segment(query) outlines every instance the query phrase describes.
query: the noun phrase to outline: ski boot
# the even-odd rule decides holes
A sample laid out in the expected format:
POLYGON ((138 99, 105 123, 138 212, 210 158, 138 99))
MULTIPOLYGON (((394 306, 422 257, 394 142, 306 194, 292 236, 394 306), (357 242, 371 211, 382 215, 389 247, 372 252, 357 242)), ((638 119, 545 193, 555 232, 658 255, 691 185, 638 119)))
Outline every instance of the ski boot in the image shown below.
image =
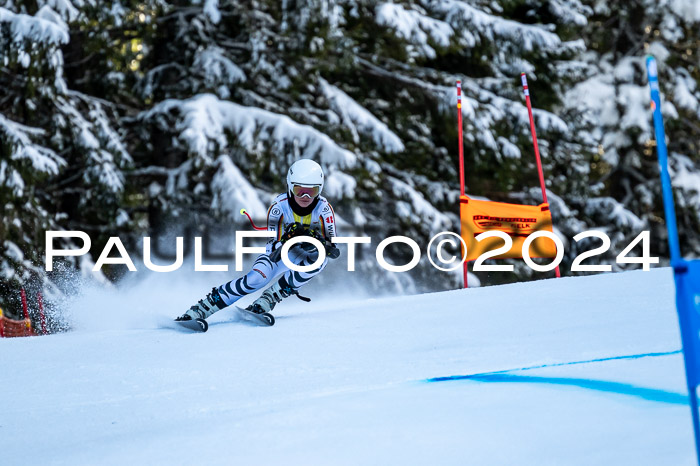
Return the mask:
POLYGON ((175 319, 177 321, 187 321, 192 320, 205 319, 227 306, 224 302, 219 293, 218 288, 215 287, 204 299, 199 300, 197 304, 191 307, 181 316, 175 319))
POLYGON ((257 314, 269 313, 273 310, 277 303, 280 303, 283 299, 293 295, 298 295, 298 292, 288 285, 284 279, 282 278, 264 291, 262 295, 244 310, 257 314))

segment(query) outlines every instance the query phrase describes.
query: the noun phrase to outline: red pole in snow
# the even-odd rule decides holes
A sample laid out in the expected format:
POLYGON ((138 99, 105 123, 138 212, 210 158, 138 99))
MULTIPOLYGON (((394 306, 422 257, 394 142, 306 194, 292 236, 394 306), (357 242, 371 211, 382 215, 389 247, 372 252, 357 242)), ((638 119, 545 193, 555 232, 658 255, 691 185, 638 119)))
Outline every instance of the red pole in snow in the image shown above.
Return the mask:
POLYGON ((41 293, 39 292, 37 295, 38 304, 40 316, 40 321, 42 330, 42 334, 45 335, 47 334, 46 323, 43 302, 43 298, 41 293))
POLYGON ((461 81, 457 81, 457 98, 458 120, 458 125, 459 157, 460 186, 460 195, 464 197, 465 193, 464 166, 463 149, 462 111, 461 98, 461 81))
MULTIPOLYGON (((461 197, 465 195, 465 180, 464 167, 463 144, 462 114, 461 81, 458 80, 456 84, 457 88, 457 98, 458 120, 458 137, 459 159, 460 187, 460 211, 461 209, 461 197)), ((468 288, 468 264, 466 260, 463 264, 463 278, 464 288, 468 288)), ((464 251, 465 255, 466 251, 464 251)))
POLYGON ((29 320, 28 308, 25 290, 22 287, 21 292, 21 298, 25 323, 25 328, 24 332, 26 337, 28 334, 28 328, 27 323, 29 320))
MULTIPOLYGON (((531 131, 533 139, 535 153, 543 199, 543 202, 548 204, 545 183, 538 144, 530 97, 529 90, 525 72, 521 73, 521 78, 528 111, 531 131)), ((561 276, 559 266, 555 268, 556 277, 558 278, 561 276)))

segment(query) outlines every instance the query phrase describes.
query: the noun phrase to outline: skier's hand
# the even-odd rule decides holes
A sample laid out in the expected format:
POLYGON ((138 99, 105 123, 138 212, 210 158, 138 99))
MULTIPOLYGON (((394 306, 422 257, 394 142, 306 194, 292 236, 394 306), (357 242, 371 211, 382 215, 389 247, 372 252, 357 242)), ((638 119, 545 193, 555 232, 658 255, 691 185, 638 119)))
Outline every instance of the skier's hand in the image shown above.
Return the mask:
MULTIPOLYGON (((310 228, 302 223, 297 222, 287 225, 284 233, 279 240, 273 243, 273 250, 269 256, 270 260, 277 263, 281 258, 281 250, 285 242, 294 237, 299 236, 308 236, 318 240, 324 247, 327 257, 334 259, 338 258, 340 254, 339 248, 321 233, 319 231, 310 228)), ((314 251, 315 247, 309 243, 303 243, 298 246, 308 252, 314 251)))
POLYGON ((297 222, 286 225, 284 233, 280 237, 280 239, 275 241, 272 245, 272 251, 268 256, 271 261, 275 263, 280 260, 282 247, 286 241, 298 236, 306 235, 308 231, 308 227, 301 223, 297 222))
POLYGON ((326 251, 326 254, 329 258, 334 259, 338 258, 340 255, 340 250, 331 240, 327 238, 317 230, 311 230, 311 236, 320 241, 323 245, 326 251))
POLYGON ((325 246, 327 242, 327 240, 324 235, 317 230, 309 228, 308 231, 308 236, 312 237, 320 242, 325 246))
POLYGON ((299 236, 307 235, 309 230, 307 226, 299 222, 289 224, 285 229, 285 231, 282 235, 280 241, 283 243, 294 237, 299 236))
POLYGON ((340 255, 340 249, 333 243, 329 241, 325 244, 326 249, 326 253, 329 258, 333 259, 337 259, 340 255))

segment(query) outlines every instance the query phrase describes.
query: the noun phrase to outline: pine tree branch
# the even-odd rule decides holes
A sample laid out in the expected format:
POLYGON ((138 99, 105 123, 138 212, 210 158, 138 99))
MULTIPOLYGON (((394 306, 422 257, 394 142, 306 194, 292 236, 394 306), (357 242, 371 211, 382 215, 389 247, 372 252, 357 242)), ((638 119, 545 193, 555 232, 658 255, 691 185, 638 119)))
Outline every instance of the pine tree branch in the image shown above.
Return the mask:
POLYGON ((248 43, 235 41, 226 39, 222 37, 217 37, 217 44, 224 48, 235 49, 248 51, 252 51, 252 46, 248 43))
POLYGON ((166 22, 172 18, 176 16, 180 16, 184 18, 189 16, 196 15, 203 12, 201 7, 175 7, 171 12, 165 15, 157 17, 155 20, 156 23, 161 23, 166 22))
POLYGON ((80 60, 76 62, 66 62, 64 65, 65 68, 73 68, 84 65, 86 63, 92 59, 97 55, 94 51, 88 55, 80 60))
POLYGON ((410 87, 418 88, 430 92, 432 95, 443 92, 441 88, 433 84, 422 81, 394 72, 382 68, 362 58, 358 57, 357 59, 358 63, 364 67, 368 73, 378 77, 385 78, 391 81, 398 81, 410 87))

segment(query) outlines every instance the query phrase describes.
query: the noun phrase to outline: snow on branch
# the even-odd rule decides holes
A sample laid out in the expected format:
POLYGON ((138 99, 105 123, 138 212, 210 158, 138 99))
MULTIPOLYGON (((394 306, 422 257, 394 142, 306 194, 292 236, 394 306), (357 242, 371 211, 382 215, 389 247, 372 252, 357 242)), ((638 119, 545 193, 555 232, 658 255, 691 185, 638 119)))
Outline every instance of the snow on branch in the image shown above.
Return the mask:
MULTIPOLYGON (((529 134, 529 120, 527 108, 522 102, 511 100, 500 96, 482 87, 472 79, 462 81, 463 94, 462 99, 462 114, 466 126, 474 129, 464 134, 466 141, 477 142, 483 147, 502 153, 507 157, 517 158, 515 148, 505 142, 503 138, 497 139, 496 127, 498 122, 507 120, 520 127, 525 133, 529 134)), ((535 108, 533 114, 537 130, 543 133, 552 132, 564 133, 568 132, 568 126, 566 122, 556 115, 548 111, 535 108)), ((454 87, 441 87, 443 95, 440 101, 444 103, 442 110, 448 112, 454 112, 456 108, 456 92, 454 87)))
POLYGON ((402 152, 405 148, 401 139, 382 122, 348 95, 338 88, 330 84, 322 78, 320 78, 321 90, 330 103, 331 108, 339 115, 343 124, 351 131, 354 143, 359 143, 360 139, 357 131, 371 136, 375 144, 389 153, 393 153, 402 152))
MULTIPOLYGON (((39 7, 47 6, 60 15, 63 20, 70 22, 74 21, 79 17, 79 12, 73 5, 70 0, 38 0, 37 3, 39 7)), ((77 0, 76 5, 83 7, 82 0, 77 0)))
POLYGON ((350 198, 350 199, 355 198, 355 190, 357 186, 357 181, 354 177, 342 172, 339 170, 333 170, 326 177, 323 191, 324 195, 335 199, 350 198))
POLYGON ((645 222, 619 202, 611 197, 599 197, 597 198, 591 198, 586 200, 584 209, 586 214, 593 216, 601 223, 601 229, 603 224, 608 228, 612 225, 618 228, 630 229, 637 231, 642 230, 645 226, 645 222))
POLYGON ((82 94, 72 92, 72 95, 82 97, 90 107, 88 115, 93 121, 86 119, 78 110, 74 103, 62 98, 57 101, 57 106, 68 120, 70 129, 77 144, 84 152, 87 169, 85 173, 86 181, 91 182, 96 181, 115 194, 122 191, 124 187, 124 177, 119 166, 120 163, 126 163, 131 159, 117 133, 110 127, 107 117, 99 103, 82 94), (114 150, 114 153, 104 149, 114 150))
POLYGON ((695 0, 676 0, 669 2, 670 9, 680 18, 688 23, 696 23, 700 22, 700 4, 695 0))
POLYGON ((89 115, 93 124, 93 130, 103 143, 108 150, 116 154, 125 162, 131 162, 132 160, 120 135, 111 125, 108 116, 103 107, 96 99, 86 95, 71 91, 72 95, 79 95, 88 102, 90 108, 89 115))
POLYGON ((564 134, 568 132, 569 130, 567 123, 557 115, 546 110, 534 108, 533 111, 533 116, 535 120, 536 129, 546 132, 558 132, 564 134))
POLYGON ((545 26, 524 24, 489 14, 463 1, 453 0, 423 0, 422 2, 428 10, 444 15, 445 19, 455 30, 460 32, 467 40, 470 46, 476 45, 479 41, 474 37, 473 32, 491 41, 497 38, 511 41, 515 44, 520 44, 523 49, 531 52, 534 48, 549 49, 558 48, 561 43, 560 38, 555 34, 546 30, 545 26))
POLYGON ((221 19, 221 13, 219 9, 218 0, 205 0, 203 10, 205 14, 213 24, 218 24, 221 19))
POLYGON ((444 22, 425 15, 415 10, 407 10, 401 5, 390 3, 385 3, 378 6, 376 10, 376 24, 389 27, 395 30, 398 36, 418 46, 425 56, 431 59, 436 57, 436 51, 429 45, 429 41, 443 48, 448 47, 450 43, 450 38, 454 35, 454 31, 450 25, 444 22))
POLYGON ((16 14, 5 8, 0 7, 0 23, 4 23, 8 25, 12 41, 19 44, 23 43, 27 41, 43 43, 49 45, 58 45, 68 43, 69 39, 68 30, 64 23, 60 25, 46 19, 39 17, 35 17, 24 14, 16 14))
POLYGON ((48 21, 55 24, 60 28, 67 31, 69 29, 68 26, 62 17, 50 7, 45 5, 46 6, 41 7, 34 17, 34 18, 41 19, 48 21))
POLYGON ((670 169, 673 186, 683 191, 685 196, 679 196, 679 198, 685 197, 684 202, 688 204, 693 204, 696 210, 700 215, 700 172, 691 158, 675 152, 671 154, 673 165, 670 169))
POLYGON ((253 151, 261 149, 260 142, 270 142, 273 150, 279 153, 292 150, 302 157, 319 159, 324 166, 351 167, 357 162, 355 154, 339 146, 327 135, 309 126, 297 123, 287 116, 278 114, 258 108, 244 106, 228 101, 221 100, 210 94, 202 94, 186 100, 169 99, 156 105, 150 110, 141 114, 142 119, 156 118, 177 111, 181 113, 181 119, 177 126, 181 138, 188 146, 189 150, 205 158, 209 157, 208 150, 213 142, 222 150, 228 147, 227 133, 233 133, 238 144, 247 150, 253 151))
POLYGON ((429 201, 425 199, 424 195, 407 183, 395 177, 389 176, 393 194, 400 200, 396 204, 396 212, 398 216, 407 220, 412 221, 418 218, 429 224, 432 231, 438 231, 451 226, 451 222, 448 216, 433 206, 429 201))
POLYGON ((255 189, 248 181, 228 155, 222 155, 217 159, 218 167, 212 181, 212 187, 213 195, 212 208, 220 210, 228 214, 231 219, 238 218, 240 209, 244 208, 255 218, 261 218, 265 216, 267 209, 261 200, 255 189))
MULTIPOLYGON (((646 86, 640 86, 633 84, 624 84, 619 86, 617 98, 624 111, 619 121, 619 126, 622 130, 637 129, 641 132, 638 137, 639 142, 643 142, 650 138, 652 133, 650 124, 647 117, 646 104, 648 97, 648 90, 646 86)), ((675 117, 677 115, 674 108, 675 117)), ((663 110, 667 110, 664 106, 663 110)), ((629 131, 624 131, 629 134, 629 131)))
POLYGON ((680 108, 688 110, 695 113, 700 117, 700 100, 697 93, 697 82, 692 78, 687 70, 681 68, 678 71, 675 82, 675 86, 673 95, 673 99, 680 108))
POLYGON ((210 46, 207 48, 198 52, 194 60, 194 66, 200 69, 204 77, 205 84, 211 87, 220 86, 220 95, 225 98, 230 94, 229 87, 234 84, 245 81, 246 77, 245 73, 235 64, 231 60, 224 56, 224 52, 221 48, 214 46, 210 46))
MULTIPOLYGON (((32 142, 31 137, 44 136, 45 134, 44 130, 36 128, 28 127, 12 121, 0 114, 0 131, 1 139, 11 146, 12 154, 9 159, 16 160, 27 160, 35 171, 50 175, 57 175, 60 167, 66 164, 65 160, 59 156, 52 150, 32 142)), ((22 179, 17 179, 18 174, 8 166, 4 166, 0 176, 3 184, 8 183, 16 188, 16 194, 20 194, 23 188, 24 184, 18 182, 22 179), (8 169, 12 170, 12 173, 7 172, 8 169)))
POLYGON ((588 6, 583 5, 579 0, 549 0, 548 7, 550 12, 564 23, 580 26, 584 26, 588 24, 587 18, 593 14, 593 10, 588 6))

